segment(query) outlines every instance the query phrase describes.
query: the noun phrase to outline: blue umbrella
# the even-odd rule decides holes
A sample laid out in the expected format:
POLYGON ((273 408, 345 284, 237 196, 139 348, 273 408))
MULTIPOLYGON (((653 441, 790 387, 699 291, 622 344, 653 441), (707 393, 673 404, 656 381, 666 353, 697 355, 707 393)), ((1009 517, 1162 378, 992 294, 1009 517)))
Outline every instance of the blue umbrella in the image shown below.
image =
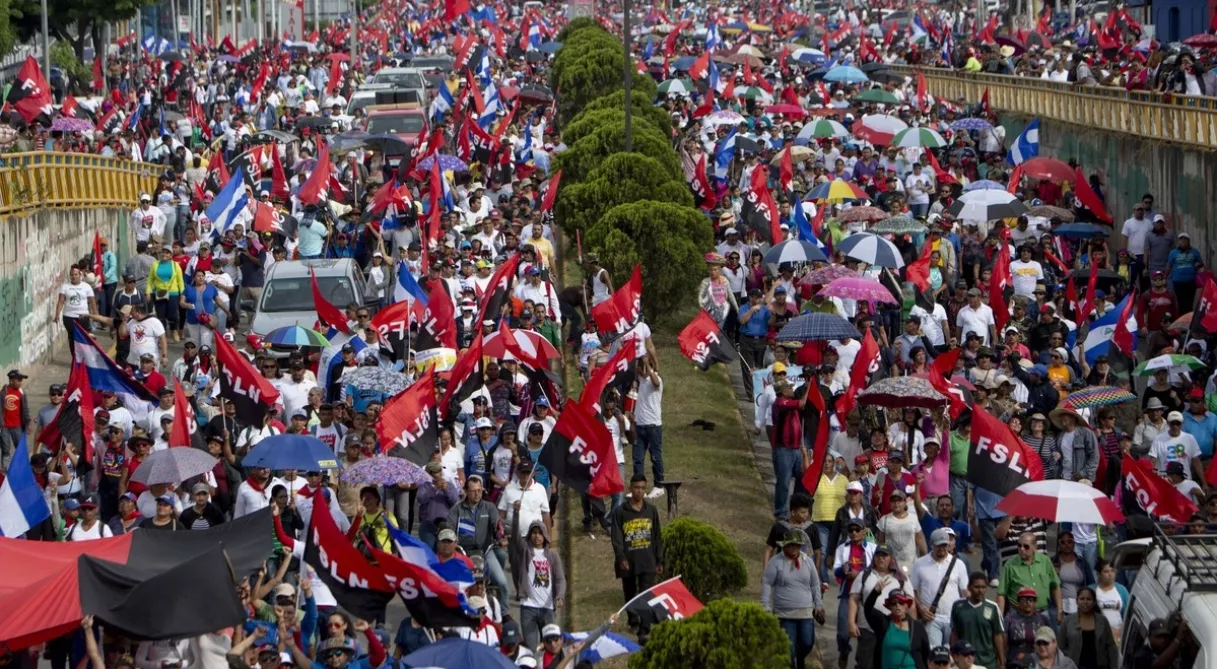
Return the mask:
MULTIPOLYGON (((468 165, 461 160, 457 156, 438 154, 439 166, 442 171, 465 172, 469 170, 468 165)), ((431 169, 433 163, 436 158, 433 156, 429 156, 418 163, 418 169, 424 172, 431 169)))
POLYGON ((268 437, 259 442, 242 461, 242 467, 265 467, 275 470, 315 471, 338 468, 339 464, 333 451, 325 443, 314 437, 288 434, 282 434, 268 437))
POLYGON ((850 257, 875 266, 897 269, 905 265, 899 251, 893 243, 875 234, 861 232, 850 235, 834 246, 835 250, 839 251, 850 257))
POLYGON ((552 41, 541 44, 537 49, 543 53, 554 54, 563 46, 563 42, 552 41))
POLYGON ((991 130, 993 126, 988 122, 980 118, 970 117, 958 120, 951 124, 951 129, 955 131, 986 131, 991 130))
POLYGON ((1081 223, 1072 223, 1068 224, 1064 224, 1053 230, 1053 234, 1073 238, 1082 238, 1105 237, 1109 236, 1109 231, 1102 226, 1093 224, 1081 223))
POLYGON ((746 22, 740 21, 736 21, 721 27, 727 30, 734 30, 745 31, 749 30, 749 26, 746 22))
POLYGON ((990 180, 979 180, 969 184, 964 189, 965 192, 970 192, 976 190, 1006 190, 1006 186, 1000 183, 990 180))
POLYGON ((787 323, 777 335, 777 341, 831 341, 849 338, 860 339, 861 335, 855 327, 842 317, 832 314, 813 312, 798 316, 787 323))
POLYGON ((682 70, 686 71, 696 62, 696 58, 691 56, 685 56, 677 59, 670 64, 675 70, 682 70))
POLYGON ((516 665, 508 659, 495 647, 454 637, 449 637, 423 647, 402 658, 402 665, 411 668, 444 669, 516 669, 516 665))
POLYGON ((844 83, 861 83, 869 81, 868 76, 859 69, 851 66, 837 66, 828 71, 824 76, 825 81, 844 83))

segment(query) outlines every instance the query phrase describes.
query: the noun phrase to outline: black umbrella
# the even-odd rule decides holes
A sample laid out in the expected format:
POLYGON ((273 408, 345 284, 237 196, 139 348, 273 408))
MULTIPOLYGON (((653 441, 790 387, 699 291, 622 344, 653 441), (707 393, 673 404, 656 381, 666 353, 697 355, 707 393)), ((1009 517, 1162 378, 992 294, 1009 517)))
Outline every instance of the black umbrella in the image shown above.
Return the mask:
POLYGON ((536 85, 527 85, 520 88, 519 95, 520 99, 536 103, 545 103, 552 102, 554 98, 552 91, 545 87, 536 85))
POLYGON ((533 50, 526 53, 525 58, 526 62, 535 63, 543 62, 549 59, 549 54, 539 51, 533 50))
POLYGON ((179 61, 184 59, 181 53, 177 51, 168 51, 161 55, 160 58, 168 62, 179 61))
POLYGON ((859 69, 863 72, 868 74, 875 71, 882 70, 886 68, 886 64, 879 62, 870 62, 862 65, 859 69))
POLYGON ((750 138, 737 136, 735 142, 736 149, 742 152, 745 151, 755 153, 762 153, 764 149, 758 141, 750 138))
POLYGON ((374 149, 388 155, 406 155, 410 153, 411 147, 406 141, 394 135, 388 134, 379 134, 365 137, 360 142, 365 146, 374 149))
MULTIPOLYGON (((1125 281, 1124 277, 1114 271, 1105 269, 1098 269, 1097 274, 1096 286, 1105 289, 1109 287, 1125 281)), ((1084 269, 1077 269, 1069 271, 1068 278, 1078 285, 1085 285, 1089 282, 1090 268, 1084 269)))
POLYGON ((299 141, 299 137, 281 130, 272 129, 258 132, 252 135, 249 141, 253 144, 267 144, 275 142, 289 143, 299 141))
POLYGON ((302 128, 307 127, 315 129, 329 128, 335 122, 330 117, 320 116, 298 118, 295 122, 295 128, 302 128))

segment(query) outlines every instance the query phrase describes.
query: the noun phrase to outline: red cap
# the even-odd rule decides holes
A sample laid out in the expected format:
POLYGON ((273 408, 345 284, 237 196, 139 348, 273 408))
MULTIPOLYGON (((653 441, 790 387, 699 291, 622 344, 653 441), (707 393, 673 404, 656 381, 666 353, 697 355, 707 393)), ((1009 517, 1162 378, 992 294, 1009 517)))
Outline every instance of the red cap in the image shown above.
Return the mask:
POLYGON ((1019 589, 1017 593, 1017 598, 1030 597, 1038 597, 1038 593, 1034 588, 1028 587, 1024 587, 1019 589))
POLYGON ((1193 388, 1188 394, 1188 399, 1203 399, 1205 395, 1203 390, 1199 388, 1193 388))

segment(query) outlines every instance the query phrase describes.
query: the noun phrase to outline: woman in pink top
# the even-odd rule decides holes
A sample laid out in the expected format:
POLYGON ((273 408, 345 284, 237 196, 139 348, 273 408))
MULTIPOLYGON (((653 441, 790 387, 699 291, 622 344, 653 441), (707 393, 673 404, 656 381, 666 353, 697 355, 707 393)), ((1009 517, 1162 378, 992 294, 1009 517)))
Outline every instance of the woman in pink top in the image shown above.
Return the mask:
POLYGON ((922 499, 932 499, 942 495, 949 494, 949 466, 950 454, 949 449, 942 449, 938 436, 927 436, 924 442, 924 447, 926 458, 923 462, 913 467, 911 471, 915 476, 919 485, 922 499))

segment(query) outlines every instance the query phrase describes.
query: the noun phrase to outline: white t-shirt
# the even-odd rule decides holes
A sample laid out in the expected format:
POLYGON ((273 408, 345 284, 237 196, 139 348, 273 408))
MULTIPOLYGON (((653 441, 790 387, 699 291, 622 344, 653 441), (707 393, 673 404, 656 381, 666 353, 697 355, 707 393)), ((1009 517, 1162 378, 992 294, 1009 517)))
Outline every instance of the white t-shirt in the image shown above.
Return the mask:
POLYGON ((1204 490, 1196 482, 1188 479, 1185 479, 1173 487, 1190 500, 1195 501, 1195 497, 1191 494, 1195 490, 1204 490))
MULTIPOLYGON (((464 463, 463 459, 463 455, 459 449, 454 446, 441 455, 441 461, 442 471, 445 477, 450 480, 455 481, 459 480, 458 474, 463 468, 464 463)), ((500 450, 507 454, 510 466, 511 453, 506 449, 496 449, 496 461, 500 450)))
POLYGON ((285 415, 290 418, 297 409, 304 408, 308 403, 308 394, 317 384, 305 378, 298 383, 288 379, 279 385, 285 415))
MULTIPOLYGON (((652 332, 648 325, 644 322, 639 322, 636 326, 622 336, 618 341, 623 342, 633 340, 636 347, 635 358, 643 358, 646 354, 646 340, 652 336, 652 332)), ((615 342, 611 349, 611 353, 615 353, 619 348, 620 344, 615 342)))
POLYGON ((965 306, 957 313, 956 326, 961 329, 961 336, 966 339, 967 333, 976 332, 981 338, 983 346, 988 346, 990 342, 990 327, 996 327, 992 309, 987 305, 981 304, 978 309, 974 309, 969 305, 965 306))
POLYGON ((920 326, 923 333, 934 346, 944 346, 946 342, 943 326, 947 320, 945 309, 936 301, 933 313, 929 312, 919 305, 915 305, 910 311, 910 315, 916 315, 920 320, 920 326))
POLYGON ((1013 260, 1010 265, 1014 291, 1016 295, 1032 298, 1036 284, 1044 281, 1044 274, 1041 264, 1033 260, 1026 262, 1019 260, 1013 260))
POLYGON ((514 513, 513 506, 515 501, 521 501, 519 529, 519 536, 526 537, 532 521, 544 521, 543 513, 550 513, 548 492, 544 486, 534 481, 531 482, 527 490, 521 489, 518 480, 514 479, 505 489, 498 503, 499 510, 505 514, 504 525, 509 527, 514 513))
POLYGON ((891 547, 896 563, 907 574, 918 556, 916 537, 921 531, 920 523, 913 512, 909 510, 903 520, 890 513, 880 518, 877 527, 884 534, 885 542, 891 547))
POLYGON ((1117 588, 1113 585, 1111 589, 1106 591, 1101 587, 1095 586, 1096 606, 1103 614, 1117 635, 1117 643, 1119 643, 1118 633, 1122 629, 1123 607, 1123 600, 1117 588))
POLYGON ((332 449, 336 456, 341 456, 341 450, 344 448, 342 443, 343 435, 339 430, 336 422, 328 427, 319 425, 315 426, 316 437, 332 449))
POLYGON ((906 191, 908 195, 908 201, 910 205, 929 204, 929 192, 932 188, 932 179, 923 171, 919 174, 909 174, 905 180, 906 191))
POLYGON ((1123 224, 1121 232, 1127 239, 1127 248, 1130 254, 1135 256, 1144 254, 1145 240, 1153 225, 1151 220, 1148 216, 1139 220, 1134 217, 1126 220, 1123 224))
POLYGON ((1173 462, 1179 462, 1183 464, 1185 480, 1192 480, 1192 473, 1191 460, 1201 456, 1198 444, 1193 436, 1186 432, 1180 432, 1179 437, 1171 437, 1169 430, 1158 435, 1151 444, 1148 456, 1155 460, 1158 473, 1164 477, 1168 463, 1173 462))
POLYGON ((948 555, 940 562, 935 560, 932 555, 928 554, 917 559, 909 573, 909 580, 920 603, 927 608, 933 604, 943 578, 949 579, 935 610, 935 619, 941 621, 949 621, 954 602, 961 598, 961 592, 966 593, 968 585, 967 563, 960 559, 954 560, 954 566, 948 574, 948 568, 952 562, 952 556, 948 555))
POLYGON ((94 297, 94 290, 82 280, 80 284, 64 283, 60 289, 59 294, 64 296, 64 304, 62 315, 71 318, 80 318, 88 315, 89 311, 88 300, 94 297))
POLYGON ((160 360, 159 338, 166 334, 166 329, 158 318, 150 316, 138 321, 134 320, 128 321, 127 328, 130 339, 130 346, 128 361, 133 365, 138 365, 140 357, 145 353, 152 354, 156 359, 159 366, 160 360))
POLYGON ((82 529, 80 523, 74 524, 69 531, 66 538, 70 541, 85 541, 112 537, 113 533, 109 526, 97 520, 88 531, 82 529))
POLYGON ((553 576, 546 549, 531 548, 527 566, 530 589, 528 597, 521 600, 521 606, 543 609, 552 609, 554 604, 552 584, 553 576))
POLYGON ((650 378, 644 377, 638 379, 638 399, 635 410, 635 420, 637 425, 644 426, 657 426, 662 425, 662 411, 663 379, 659 378, 659 384, 655 385, 650 378))

